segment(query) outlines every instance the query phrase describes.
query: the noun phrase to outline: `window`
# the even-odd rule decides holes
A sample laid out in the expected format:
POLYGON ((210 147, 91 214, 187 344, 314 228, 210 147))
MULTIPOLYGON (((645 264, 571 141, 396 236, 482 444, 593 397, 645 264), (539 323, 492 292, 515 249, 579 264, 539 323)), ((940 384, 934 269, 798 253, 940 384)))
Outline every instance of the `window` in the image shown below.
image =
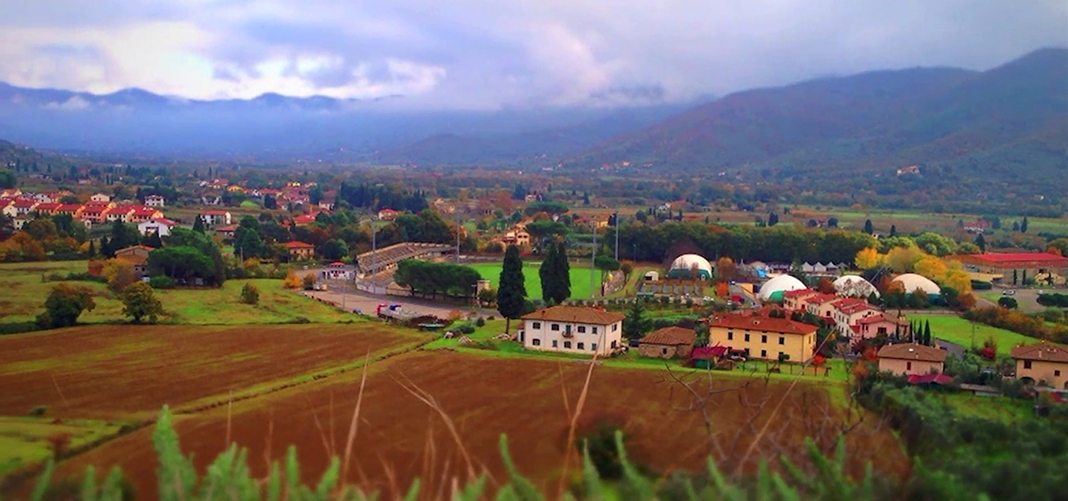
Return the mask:
POLYGON ((564 348, 566 349, 570 349, 571 347, 571 342, 569 341, 565 341, 564 344, 564 348))
POLYGON ((558 341, 556 340, 552 340, 552 347, 554 348, 558 348, 558 341))
POLYGON ((618 330, 619 326, 619 324, 614 324, 613 327, 612 331, 614 332, 618 330))
POLYGON ((761 338, 761 342, 765 344, 767 343, 767 335, 762 335, 761 338))
POLYGON ((584 344, 583 342, 579 342, 578 344, 577 342, 577 349, 579 350, 583 350, 585 349, 584 344))
POLYGON ((1054 376, 1056 377, 1060 377, 1061 375, 1061 371, 1059 370, 1055 370, 1054 372, 1054 376))
POLYGON ((1029 360, 1025 360, 1024 363, 1024 369, 1031 369, 1032 367, 1032 362, 1029 360))
POLYGON ((784 345, 785 343, 785 337, 780 335, 778 344, 780 345, 784 345))
POLYGON ((532 341, 532 345, 535 346, 540 346, 540 339, 533 339, 532 341))
POLYGON ((912 370, 912 362, 907 362, 907 367, 906 369, 910 371, 912 370))
POLYGON ((577 332, 580 333, 585 333, 586 331, 586 327, 584 326, 578 326, 577 328, 577 332))
POLYGON ((559 331, 560 329, 560 325, 555 323, 551 324, 551 330, 554 331, 559 331))
POLYGON ((733 332, 728 332, 727 339, 729 340, 733 340, 733 332))
POLYGON ((612 341, 610 346, 611 346, 612 350, 613 349, 617 348, 617 341, 612 341))
POLYGON ((761 350, 761 358, 767 358, 767 351, 765 350, 761 350))
POLYGON ((596 343, 592 343, 591 346, 591 351, 596 351, 597 349, 597 345, 596 343))
POLYGON ((667 348, 663 348, 662 350, 662 354, 665 355, 669 354, 668 353, 668 349, 667 348))
POLYGON ((592 326, 592 334, 598 334, 598 327, 594 326, 593 328, 592 326))
POLYGON ((746 333, 744 336, 744 340, 747 342, 751 341, 750 340, 750 334, 746 333))
POLYGON ((540 329, 541 327, 541 323, 539 322, 533 322, 532 325, 532 329, 540 329))

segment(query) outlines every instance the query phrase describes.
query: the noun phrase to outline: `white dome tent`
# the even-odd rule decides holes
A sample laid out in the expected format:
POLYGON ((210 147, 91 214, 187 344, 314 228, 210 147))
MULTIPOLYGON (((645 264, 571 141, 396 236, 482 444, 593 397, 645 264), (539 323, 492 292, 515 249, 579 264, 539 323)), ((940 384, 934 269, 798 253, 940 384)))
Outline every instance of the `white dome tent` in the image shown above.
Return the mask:
POLYGON ((836 292, 844 296, 865 298, 874 293, 877 297, 881 296, 875 286, 861 276, 855 275, 844 275, 834 280, 833 285, 836 292))
POLYGON ((787 274, 783 274, 771 279, 760 287, 759 296, 762 301, 781 301, 783 293, 790 291, 805 289, 808 287, 802 282, 793 276, 787 274))
POLYGON ((709 261, 697 254, 685 254, 678 257, 672 262, 668 275, 669 278, 699 279, 712 279, 713 268, 709 261))
POLYGON ((901 275, 895 278, 892 282, 899 282, 904 286, 905 294, 911 294, 918 290, 922 290, 930 296, 940 295, 940 290, 939 286, 929 279, 917 274, 910 273, 901 275))

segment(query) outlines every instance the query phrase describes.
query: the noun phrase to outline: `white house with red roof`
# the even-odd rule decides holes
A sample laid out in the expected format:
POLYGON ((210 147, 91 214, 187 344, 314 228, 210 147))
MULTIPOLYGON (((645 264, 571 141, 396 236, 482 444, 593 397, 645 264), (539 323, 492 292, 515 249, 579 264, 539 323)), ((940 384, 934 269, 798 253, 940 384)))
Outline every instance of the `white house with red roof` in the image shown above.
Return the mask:
POLYGON ((834 302, 832 316, 836 329, 841 336, 855 336, 859 334, 859 328, 857 328, 857 322, 864 318, 881 314, 880 310, 869 304, 866 300, 857 298, 847 298, 834 302))
POLYGON ((161 237, 165 237, 170 235, 171 231, 177 224, 176 222, 165 218, 158 218, 141 222, 137 225, 139 233, 146 236, 156 232, 161 237))
POLYGON ((17 210, 15 206, 15 200, 11 199, 0 199, 0 213, 10 218, 13 218, 18 215, 17 210))
POLYGON ((783 292, 784 308, 791 311, 806 311, 807 299, 813 297, 820 295, 820 293, 813 289, 800 289, 783 292))
POLYGON ((910 335, 911 325, 905 316, 886 313, 881 313, 862 318, 857 321, 856 328, 857 335, 863 338, 873 338, 882 335, 891 336, 898 335, 902 339, 906 339, 910 335))
POLYGON ((164 216, 163 212, 156 208, 141 206, 134 206, 134 209, 129 213, 128 222, 133 223, 139 223, 149 221, 156 219, 163 218, 164 216))
POLYGON ((384 220, 390 221, 394 219, 398 216, 398 212, 395 210, 387 208, 383 208, 378 213, 378 218, 384 220))
POLYGON ((842 298, 834 294, 828 294, 820 293, 820 294, 807 297, 805 307, 807 312, 827 320, 833 320, 834 307, 834 303, 842 299, 842 298))
POLYGON ((30 214, 36 207, 40 203, 35 200, 23 198, 20 198, 15 200, 14 204, 13 204, 16 210, 16 215, 20 216, 24 216, 30 214))
POLYGON ((210 226, 223 225, 227 225, 232 223, 231 218, 231 212, 220 210, 209 210, 201 213, 200 216, 206 225, 210 226))

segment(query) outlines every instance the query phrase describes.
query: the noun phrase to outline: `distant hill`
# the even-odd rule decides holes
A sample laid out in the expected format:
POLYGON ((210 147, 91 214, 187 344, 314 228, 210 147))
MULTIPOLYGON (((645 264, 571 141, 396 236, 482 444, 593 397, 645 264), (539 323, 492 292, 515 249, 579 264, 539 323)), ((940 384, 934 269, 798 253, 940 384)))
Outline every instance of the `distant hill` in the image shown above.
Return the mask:
POLYGON ((44 160, 43 155, 32 148, 19 145, 0 139, 0 168, 15 165, 17 161, 20 164, 31 165, 36 162, 40 162, 44 160))
POLYGON ((1068 122, 1068 49, 1042 49, 983 73, 949 68, 925 68, 874 72, 846 77, 821 79, 778 88, 761 89, 736 93, 670 118, 645 129, 616 137, 567 160, 573 166, 631 163, 700 170, 786 169, 795 172, 818 172, 829 176, 916 164, 975 169, 974 173, 1011 171, 1010 175, 1036 178, 1068 172, 1065 129, 1068 122))

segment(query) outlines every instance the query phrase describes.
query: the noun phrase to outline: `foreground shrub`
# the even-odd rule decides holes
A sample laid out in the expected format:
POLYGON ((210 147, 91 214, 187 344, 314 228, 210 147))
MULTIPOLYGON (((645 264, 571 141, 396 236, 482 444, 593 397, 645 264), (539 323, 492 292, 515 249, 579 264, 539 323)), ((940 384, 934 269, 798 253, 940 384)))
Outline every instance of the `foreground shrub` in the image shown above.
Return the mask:
POLYGON ((246 283, 242 289, 241 294, 241 302, 247 304, 254 305, 258 304, 260 295, 257 287, 251 283, 246 283))
POLYGON ((92 289, 61 283, 54 286, 51 293, 45 302, 45 312, 37 316, 37 323, 39 327, 44 329, 66 327, 75 325, 80 314, 84 311, 92 311, 95 307, 92 289))
POLYGON ((154 295, 154 290, 149 284, 142 282, 136 282, 126 287, 120 295, 120 299, 124 304, 123 315, 132 318, 133 323, 140 323, 147 318, 148 323, 157 323, 159 315, 163 314, 163 310, 161 302, 154 295))
POLYGON ((173 278, 163 275, 158 275, 150 278, 148 284, 154 289, 172 289, 176 286, 176 282, 173 278))

